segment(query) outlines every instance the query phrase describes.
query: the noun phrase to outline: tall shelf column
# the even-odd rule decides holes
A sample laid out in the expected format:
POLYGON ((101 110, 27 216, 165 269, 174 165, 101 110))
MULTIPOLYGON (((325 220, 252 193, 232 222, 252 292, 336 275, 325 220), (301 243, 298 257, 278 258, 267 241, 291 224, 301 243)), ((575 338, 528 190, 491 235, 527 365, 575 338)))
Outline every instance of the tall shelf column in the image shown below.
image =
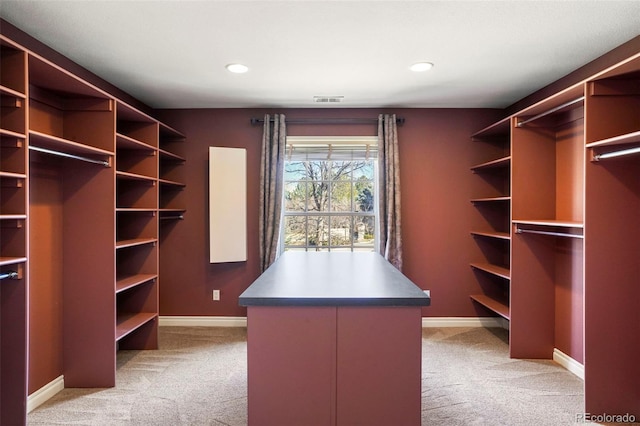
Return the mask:
POLYGON ((586 162, 585 237, 587 244, 585 250, 585 411, 592 413, 628 413, 640 419, 640 366, 637 355, 640 342, 640 227, 638 220, 640 216, 640 59, 639 54, 636 59, 594 80, 587 83, 586 110, 586 162))
POLYGON ((511 303, 512 311, 510 353, 513 358, 535 358, 552 359, 555 348, 579 362, 583 362, 583 321, 582 317, 583 291, 583 258, 584 126, 583 85, 577 85, 522 112, 512 119, 512 288, 511 303))
MULTIPOLYGON (((186 179, 185 167, 186 161, 185 154, 185 147, 186 137, 174 129, 161 123, 160 128, 159 157, 159 182, 160 186, 159 203, 159 215, 160 273, 167 292, 160 292, 160 308, 171 296, 172 292, 179 288, 183 275, 183 266, 180 262, 176 262, 176 249, 170 251, 171 255, 167 254, 167 248, 180 246, 185 238, 183 222, 186 211, 186 199, 185 195, 186 179)), ((188 255, 184 253, 180 255, 188 255)))
POLYGON ((509 119, 505 119, 472 135, 474 163, 471 169, 475 176, 472 187, 474 212, 471 225, 471 234, 476 242, 477 250, 476 258, 471 264, 476 279, 482 292, 470 296, 473 301, 483 307, 484 313, 488 311, 510 320, 510 218, 511 194, 510 176, 511 164, 510 131, 509 119))
POLYGON ((115 385, 115 367, 112 318, 114 306, 113 288, 114 256, 110 247, 114 239, 114 173, 113 169, 115 109, 114 101, 110 96, 41 57, 30 54, 28 63, 29 87, 29 226, 29 393, 34 392, 63 374, 66 387, 103 387, 115 385))
POLYGON ((28 207, 27 203, 28 195, 27 175, 28 171, 26 135, 27 65, 27 55, 25 51, 4 38, 0 38, 0 98, 1 104, 0 127, 0 278, 0 353, 0 424, 20 425, 25 423, 27 386, 27 300, 28 292, 26 275, 28 235, 26 223, 28 207))
POLYGON ((157 349, 158 345, 158 215, 158 155, 159 125, 156 120, 122 103, 117 104, 116 164, 116 268, 117 272, 116 289, 116 340, 120 349, 157 349))

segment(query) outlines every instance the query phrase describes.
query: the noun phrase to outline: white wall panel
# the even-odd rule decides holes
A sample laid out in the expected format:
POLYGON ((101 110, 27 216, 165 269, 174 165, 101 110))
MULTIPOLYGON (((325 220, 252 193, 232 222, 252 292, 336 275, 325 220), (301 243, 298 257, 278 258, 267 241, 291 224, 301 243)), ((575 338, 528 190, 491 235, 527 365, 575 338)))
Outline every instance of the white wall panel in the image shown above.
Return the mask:
POLYGON ((215 263, 247 261, 247 255, 246 184, 246 149, 234 148, 209 147, 209 219, 210 241, 210 262, 215 263))

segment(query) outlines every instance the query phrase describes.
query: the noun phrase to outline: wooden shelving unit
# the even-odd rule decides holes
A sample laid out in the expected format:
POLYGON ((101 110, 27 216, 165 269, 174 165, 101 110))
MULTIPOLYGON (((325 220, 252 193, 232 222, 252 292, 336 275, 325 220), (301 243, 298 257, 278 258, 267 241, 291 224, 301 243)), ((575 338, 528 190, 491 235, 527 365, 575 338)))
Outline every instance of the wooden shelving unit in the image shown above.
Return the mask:
POLYGON ((582 337, 583 248, 584 152, 584 85, 579 85, 537 104, 515 116, 512 123, 512 253, 511 276, 512 285, 510 325, 510 353, 513 358, 552 358, 554 349, 558 349, 579 362, 583 362, 582 337))
POLYGON ((511 197, 510 182, 511 156, 509 119, 505 119, 472 135, 474 160, 478 161, 469 169, 475 174, 472 189, 476 197, 471 199, 475 215, 471 224, 471 234, 475 241, 478 250, 475 261, 470 264, 481 293, 469 295, 471 299, 479 306, 479 315, 489 312, 509 320, 510 276, 510 207, 511 197))
POLYGON ((0 273, 8 276, 0 282, 0 334, 2 338, 0 342, 0 396, 0 424, 15 425, 25 424, 28 364, 27 359, 28 313, 27 306, 28 290, 26 269, 28 260, 26 223, 28 194, 27 169, 28 154, 26 141, 27 105, 27 55, 25 51, 3 37, 0 40, 0 252, 0 273))
POLYGON ((26 397, 63 374, 66 387, 110 387, 115 385, 115 353, 118 348, 143 349, 157 348, 159 273, 159 219, 184 214, 185 206, 182 197, 170 196, 160 210, 160 187, 178 194, 184 187, 184 158, 179 147, 185 139, 183 135, 48 60, 20 46, 2 35, 0 39, 0 224, 0 274, 5 278, 0 286, 2 350, 0 361, 0 424, 22 425, 26 423, 26 397))
POLYGON ((585 167, 585 262, 584 315, 585 321, 584 354, 585 362, 585 412, 629 413, 640 419, 640 395, 637 384, 640 380, 640 367, 637 361, 636 348, 640 347, 640 320, 638 305, 640 298, 640 260, 637 255, 640 251, 640 155, 633 153, 592 162, 593 155, 625 150, 640 146, 640 54, 634 60, 629 61, 624 72, 614 69, 587 84, 585 132, 585 147, 587 151, 587 161, 585 167))
POLYGON ((29 393, 39 389, 63 373, 67 387, 106 387, 115 385, 114 306, 113 282, 115 258, 113 251, 115 212, 113 185, 115 172, 113 168, 115 123, 114 100, 107 94, 39 56, 28 55, 29 85, 28 110, 29 117, 28 144, 30 153, 29 180, 29 279, 30 327, 39 338, 30 339, 30 353, 50 359, 52 365, 63 365, 63 372, 42 367, 34 355, 30 358, 29 393), (62 317, 61 327, 42 334, 43 321, 55 321, 62 317), (62 294, 62 300, 52 304, 47 294, 62 294))
POLYGON ((159 166, 158 162, 159 124, 156 120, 118 101, 117 105, 116 160, 116 272, 118 277, 125 277, 116 282, 116 339, 119 348, 136 349, 156 349, 157 345, 159 274, 158 255, 158 186, 159 166))
POLYGON ((26 424, 26 397, 63 374, 66 387, 107 387, 115 385, 115 353, 117 348, 142 349, 157 348, 159 269, 159 217, 185 213, 183 202, 171 197, 165 208, 159 211, 159 187, 178 192, 184 188, 181 168, 185 160, 174 149, 184 136, 44 58, 0 35, 0 97, 2 101, 0 123, 0 271, 4 278, 0 287, 0 329, 2 336, 2 356, 0 360, 0 424, 26 424), (164 145, 161 155, 158 147, 162 139, 164 145), (161 156, 164 176, 160 176, 161 156), (48 363, 38 362, 38 358, 46 358, 48 363), (27 323, 32 331, 30 340, 27 323))

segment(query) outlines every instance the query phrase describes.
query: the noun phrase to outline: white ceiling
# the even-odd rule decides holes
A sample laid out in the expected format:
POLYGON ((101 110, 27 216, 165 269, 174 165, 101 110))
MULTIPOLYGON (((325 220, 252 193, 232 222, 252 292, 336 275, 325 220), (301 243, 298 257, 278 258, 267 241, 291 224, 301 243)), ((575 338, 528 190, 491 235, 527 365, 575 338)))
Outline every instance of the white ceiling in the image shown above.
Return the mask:
POLYGON ((239 1, 138 1, 60 1, 0 0, 1 17, 154 108, 327 107, 313 102, 313 96, 344 96, 344 102, 331 107, 505 107, 640 34, 640 1, 302 1, 239 1), (417 61, 432 61, 436 67, 425 73, 412 73, 407 67, 417 61), (226 63, 240 62, 251 68, 247 74, 233 75, 225 70, 226 63))

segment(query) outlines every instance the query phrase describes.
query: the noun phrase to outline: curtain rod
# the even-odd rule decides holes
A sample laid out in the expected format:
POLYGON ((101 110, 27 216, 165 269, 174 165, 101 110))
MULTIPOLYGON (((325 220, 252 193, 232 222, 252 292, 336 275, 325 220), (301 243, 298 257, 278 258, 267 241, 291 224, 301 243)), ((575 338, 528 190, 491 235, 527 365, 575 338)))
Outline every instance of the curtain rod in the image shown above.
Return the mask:
MULTIPOLYGON (((378 122, 378 118, 301 118, 297 119, 285 119, 287 124, 374 124, 378 122)), ((251 118, 251 124, 254 125, 264 123, 264 119, 255 118, 251 118)), ((406 118, 400 117, 396 118, 396 124, 404 124, 406 118)), ((272 118, 269 122, 273 122, 272 118)))

